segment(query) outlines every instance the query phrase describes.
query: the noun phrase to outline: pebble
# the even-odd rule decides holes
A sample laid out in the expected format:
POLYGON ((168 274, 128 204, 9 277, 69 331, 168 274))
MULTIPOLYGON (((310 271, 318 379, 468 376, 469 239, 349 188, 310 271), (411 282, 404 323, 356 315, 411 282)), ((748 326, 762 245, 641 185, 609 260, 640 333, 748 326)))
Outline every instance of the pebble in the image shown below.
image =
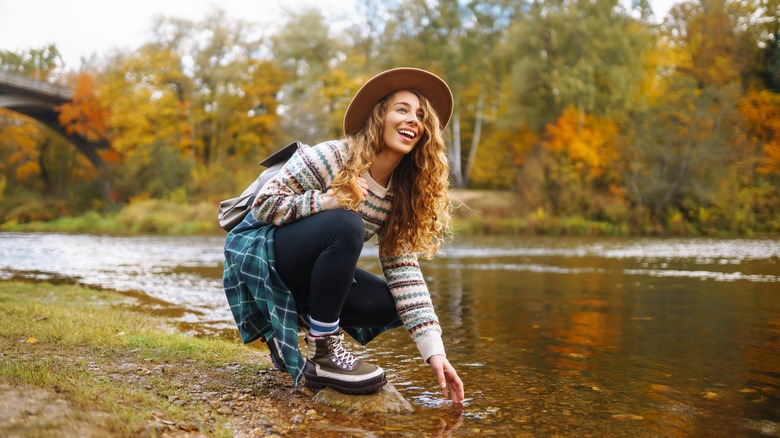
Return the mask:
POLYGON ((201 427, 199 424, 192 422, 183 422, 178 425, 180 429, 181 429, 187 432, 195 432, 199 431, 201 427))

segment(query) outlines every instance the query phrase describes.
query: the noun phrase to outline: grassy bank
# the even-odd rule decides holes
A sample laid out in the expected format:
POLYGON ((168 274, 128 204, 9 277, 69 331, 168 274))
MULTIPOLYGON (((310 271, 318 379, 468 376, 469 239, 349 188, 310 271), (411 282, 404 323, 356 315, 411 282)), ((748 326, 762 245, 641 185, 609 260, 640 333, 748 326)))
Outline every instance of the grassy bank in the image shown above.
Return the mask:
MULTIPOLYGON (((63 217, 50 221, 36 221, 25 223, 10 221, 0 225, 0 231, 31 231, 97 233, 120 235, 149 234, 174 235, 220 235, 225 233, 217 225, 217 207, 213 202, 185 203, 162 200, 149 199, 130 204, 116 212, 105 214, 92 212, 76 217, 63 217)), ((572 235, 579 236, 628 235, 628 225, 594 221, 579 217, 555 217, 540 211, 522 213, 512 192, 458 190, 450 192, 454 208, 453 225, 459 235, 487 235, 572 235)))
MULTIPOLYGON (((664 224, 653 220, 634 218, 631 226, 629 218, 606 220, 593 220, 580 215, 560 216, 553 215, 541 208, 529 211, 521 205, 516 195, 509 191, 451 190, 450 195, 453 208, 453 227, 458 235, 536 235, 559 236, 678 236, 691 237, 706 236, 729 237, 768 237, 775 234, 753 232, 746 228, 741 232, 727 228, 713 227, 702 229, 679 215, 674 215, 664 224)), ((5 231, 94 233, 116 235, 225 235, 217 222, 217 203, 208 201, 188 202, 178 199, 146 199, 136 201, 114 212, 100 214, 95 212, 90 212, 74 217, 62 217, 49 221, 38 221, 20 222, 14 219, 0 224, 0 230, 5 231)))
POLYGON ((458 235, 535 235, 572 236, 623 236, 631 234, 627 223, 615 223, 589 220, 581 216, 560 217, 551 215, 542 210, 525 212, 514 193, 510 192, 467 190, 452 190, 450 194, 453 207, 453 226, 458 235))
POLYGON ((233 436, 224 410, 214 404, 227 399, 236 400, 234 395, 260 390, 253 382, 268 364, 260 352, 237 343, 218 339, 199 339, 178 334, 159 319, 126 309, 127 298, 117 293, 98 291, 77 286, 1 281, 0 286, 0 398, 4 401, 0 410, 0 436, 153 436, 172 431, 213 436, 233 436))
POLYGON ((96 233, 119 235, 152 234, 169 235, 198 235, 224 233, 217 225, 217 206, 211 202, 186 203, 157 199, 148 199, 132 203, 115 212, 105 213, 89 212, 79 216, 65 216, 49 221, 32 221, 23 223, 13 220, 0 224, 0 230, 9 231, 96 233))

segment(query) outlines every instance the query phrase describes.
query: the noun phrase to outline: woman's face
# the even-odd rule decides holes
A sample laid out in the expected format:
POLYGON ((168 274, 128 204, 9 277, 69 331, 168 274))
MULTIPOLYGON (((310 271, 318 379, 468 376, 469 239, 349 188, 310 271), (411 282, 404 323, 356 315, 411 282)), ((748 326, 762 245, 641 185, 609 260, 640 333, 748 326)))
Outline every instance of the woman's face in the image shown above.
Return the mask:
POLYGON ((423 121, 425 116, 418 97, 415 93, 406 90, 397 92, 390 97, 384 120, 383 131, 384 151, 405 155, 412 151, 424 133, 423 121))

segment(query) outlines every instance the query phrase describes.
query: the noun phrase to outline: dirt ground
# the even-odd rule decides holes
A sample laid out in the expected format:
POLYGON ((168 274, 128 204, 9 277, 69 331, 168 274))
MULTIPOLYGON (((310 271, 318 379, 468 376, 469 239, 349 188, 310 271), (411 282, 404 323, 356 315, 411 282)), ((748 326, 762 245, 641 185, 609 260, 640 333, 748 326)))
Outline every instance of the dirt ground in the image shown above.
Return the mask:
MULTIPOLYGON (((301 436, 315 431, 320 436, 375 435, 370 430, 381 427, 362 415, 342 413, 312 400, 313 393, 305 388, 294 389, 290 376, 272 369, 259 371, 251 379, 248 385, 235 377, 242 366, 238 364, 231 364, 215 371, 206 373, 196 367, 179 364, 173 369, 167 365, 139 363, 121 363, 106 369, 96 366, 92 370, 96 377, 110 379, 118 384, 140 385, 152 391, 151 379, 170 378, 176 390, 167 396, 167 402, 185 409, 192 404, 207 404, 212 414, 205 419, 175 422, 160 413, 148 418, 144 428, 131 432, 131 436, 164 436, 169 437, 222 435, 219 430, 225 422, 235 437, 276 436, 301 436), (207 388, 221 388, 217 392, 207 388)), ((0 383, 0 437, 26 437, 30 434, 65 437, 96 437, 117 436, 116 432, 105 426, 112 413, 86 409, 55 390, 30 387, 17 387, 0 383)))

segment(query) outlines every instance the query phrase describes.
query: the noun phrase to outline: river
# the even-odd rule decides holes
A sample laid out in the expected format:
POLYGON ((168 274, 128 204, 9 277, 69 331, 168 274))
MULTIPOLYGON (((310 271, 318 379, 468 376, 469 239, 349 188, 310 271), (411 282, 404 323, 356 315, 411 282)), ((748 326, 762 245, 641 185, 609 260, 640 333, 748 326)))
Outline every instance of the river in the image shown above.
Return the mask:
MULTIPOLYGON (((494 237, 461 238, 445 246, 434 260, 421 263, 444 331, 448 355, 466 384, 467 399, 462 413, 454 415, 403 329, 384 334, 366 348, 354 347, 358 355, 387 369, 389 379, 415 405, 415 414, 384 419, 384 428, 408 436, 427 430, 462 435, 479 434, 545 436, 780 436, 780 241, 752 239, 605 239, 494 237)), ((46 233, 0 233, 0 279, 20 278, 74 282, 125 292, 129 305, 173 318, 183 330, 201 336, 237 337, 221 286, 222 237, 119 237, 46 233)), ((366 245, 360 266, 380 274, 375 247, 366 245)))

